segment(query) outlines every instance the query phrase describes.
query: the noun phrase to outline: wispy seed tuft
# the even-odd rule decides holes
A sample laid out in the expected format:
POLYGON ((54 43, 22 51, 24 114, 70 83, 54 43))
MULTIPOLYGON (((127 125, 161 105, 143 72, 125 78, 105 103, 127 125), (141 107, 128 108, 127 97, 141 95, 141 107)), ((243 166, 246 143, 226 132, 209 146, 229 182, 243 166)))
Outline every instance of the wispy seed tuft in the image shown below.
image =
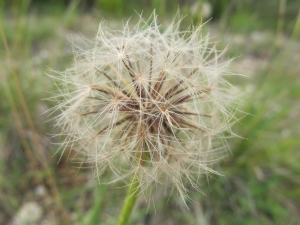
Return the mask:
POLYGON ((186 180, 197 190, 200 174, 218 173, 212 169, 212 165, 226 154, 227 146, 222 134, 230 129, 232 123, 234 107, 234 97, 232 85, 224 79, 224 75, 231 75, 226 69, 230 62, 221 60, 222 52, 218 52, 208 37, 202 34, 202 27, 193 27, 188 31, 179 31, 180 19, 176 20, 162 32, 157 22, 157 18, 155 14, 147 21, 141 18, 137 24, 131 29, 127 23, 122 30, 110 30, 101 23, 93 45, 83 50, 78 48, 74 51, 75 59, 74 66, 54 77, 61 92, 54 98, 59 100, 53 111, 59 110, 60 114, 56 117, 57 123, 62 129, 62 135, 66 136, 62 149, 73 147, 82 157, 82 162, 89 163, 94 166, 95 176, 99 177, 106 169, 110 169, 115 175, 116 180, 124 180, 135 175, 139 181, 140 190, 149 190, 156 184, 171 184, 175 186, 181 196, 185 197, 188 190, 186 180))

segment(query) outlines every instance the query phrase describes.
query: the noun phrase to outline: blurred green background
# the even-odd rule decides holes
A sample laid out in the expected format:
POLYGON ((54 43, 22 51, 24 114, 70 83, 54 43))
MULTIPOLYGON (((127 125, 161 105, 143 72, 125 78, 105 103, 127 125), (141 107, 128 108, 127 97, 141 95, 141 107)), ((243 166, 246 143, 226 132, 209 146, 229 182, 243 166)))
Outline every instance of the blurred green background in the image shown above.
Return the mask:
MULTIPOLYGON (((222 49, 229 45, 226 58, 237 57, 230 67, 232 71, 246 75, 248 77, 235 77, 231 82, 238 86, 243 93, 240 109, 239 121, 233 127, 234 132, 241 136, 228 140, 231 151, 215 168, 226 176, 204 177, 200 187, 204 193, 191 191, 190 196, 193 201, 187 203, 189 210, 176 194, 165 194, 163 189, 158 188, 153 202, 147 202, 141 197, 138 201, 128 224, 163 225, 192 224, 216 225, 253 224, 299 224, 300 218, 300 65, 300 0, 177 0, 92 0, 88 1, 72 0, 57 1, 53 0, 0 0, 0 148, 0 224, 18 225, 33 224, 49 225, 60 224, 115 224, 127 191, 122 182, 110 185, 99 185, 97 180, 90 178, 89 170, 79 169, 72 163, 73 152, 67 152, 60 158, 59 145, 52 144, 61 141, 58 137, 50 138, 51 134, 60 133, 53 128, 53 121, 44 113, 55 104, 44 99, 49 98, 56 89, 53 81, 45 74, 49 68, 62 71, 72 65, 72 50, 70 41, 79 42, 84 38, 93 38, 96 33, 100 20, 104 18, 110 27, 119 28, 131 17, 132 23, 138 19, 137 13, 142 13, 147 18, 155 8, 163 27, 170 22, 178 9, 182 15, 186 15, 181 28, 185 29, 190 23, 199 24, 209 21, 204 30, 218 41, 217 47, 222 49)), ((109 174, 102 176, 101 181, 105 181, 109 174)))

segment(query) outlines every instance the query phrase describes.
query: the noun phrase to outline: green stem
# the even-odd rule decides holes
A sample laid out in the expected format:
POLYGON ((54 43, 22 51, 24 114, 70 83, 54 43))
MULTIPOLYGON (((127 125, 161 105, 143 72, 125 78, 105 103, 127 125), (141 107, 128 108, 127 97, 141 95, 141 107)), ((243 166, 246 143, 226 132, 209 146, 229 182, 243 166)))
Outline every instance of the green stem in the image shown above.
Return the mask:
POLYGON ((134 176, 134 177, 128 191, 121 213, 119 218, 118 225, 125 225, 127 222, 130 216, 134 205, 137 199, 138 193, 138 188, 139 184, 138 180, 136 176, 134 176))

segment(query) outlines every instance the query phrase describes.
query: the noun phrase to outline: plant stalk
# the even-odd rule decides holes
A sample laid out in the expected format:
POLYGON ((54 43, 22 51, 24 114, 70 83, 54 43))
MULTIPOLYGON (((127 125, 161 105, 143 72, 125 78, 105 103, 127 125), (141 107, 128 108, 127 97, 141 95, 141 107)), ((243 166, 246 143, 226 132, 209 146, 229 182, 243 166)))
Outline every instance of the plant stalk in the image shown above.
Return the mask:
POLYGON ((138 188, 139 184, 138 180, 136 176, 134 176, 131 184, 128 190, 126 198, 119 218, 118 225, 125 225, 127 222, 131 214, 133 208, 138 196, 138 188))

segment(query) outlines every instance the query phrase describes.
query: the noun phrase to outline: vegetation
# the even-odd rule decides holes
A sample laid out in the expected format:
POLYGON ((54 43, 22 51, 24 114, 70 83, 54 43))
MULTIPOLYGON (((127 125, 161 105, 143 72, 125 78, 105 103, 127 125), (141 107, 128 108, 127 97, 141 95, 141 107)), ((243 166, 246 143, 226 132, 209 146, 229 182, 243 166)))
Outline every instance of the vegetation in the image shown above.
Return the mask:
MULTIPOLYGON (((0 2, 0 98, 0 224, 26 224, 20 222, 25 211, 31 216, 26 223, 33 224, 116 224, 126 191, 123 183, 100 186, 98 180, 90 178, 90 170, 79 168, 72 162, 73 152, 60 153, 55 143, 62 141, 53 134, 60 133, 53 126, 53 121, 44 112, 51 108, 53 103, 45 100, 57 90, 52 80, 45 74, 49 68, 62 71, 72 65, 71 41, 83 46, 83 35, 91 39, 97 30, 100 21, 103 17, 111 27, 118 27, 132 15, 132 20, 138 19, 135 11, 149 15, 155 7, 162 25, 168 23, 178 8, 183 14, 187 14, 184 24, 205 22, 196 12, 192 11, 193 7, 202 7, 204 1, 189 0, 171 1, 98 0, 90 1, 53 1, 26 0, 0 2)), ((297 224, 300 219, 300 163, 300 127, 297 123, 300 119, 300 63, 300 13, 300 5, 298 0, 258 1, 211 0, 213 19, 205 25, 208 32, 222 40, 217 46, 221 49, 230 44, 227 58, 237 56, 230 69, 248 77, 230 78, 244 92, 240 106, 239 120, 233 128, 235 133, 240 136, 228 140, 231 151, 216 167, 224 176, 203 177, 201 189, 203 193, 191 191, 189 196, 194 200, 187 203, 188 209, 176 194, 165 193, 165 189, 157 189, 153 202, 147 202, 142 198, 138 199, 129 224, 283 224, 297 224)), ((110 174, 108 173, 99 179, 101 184, 110 174)))

